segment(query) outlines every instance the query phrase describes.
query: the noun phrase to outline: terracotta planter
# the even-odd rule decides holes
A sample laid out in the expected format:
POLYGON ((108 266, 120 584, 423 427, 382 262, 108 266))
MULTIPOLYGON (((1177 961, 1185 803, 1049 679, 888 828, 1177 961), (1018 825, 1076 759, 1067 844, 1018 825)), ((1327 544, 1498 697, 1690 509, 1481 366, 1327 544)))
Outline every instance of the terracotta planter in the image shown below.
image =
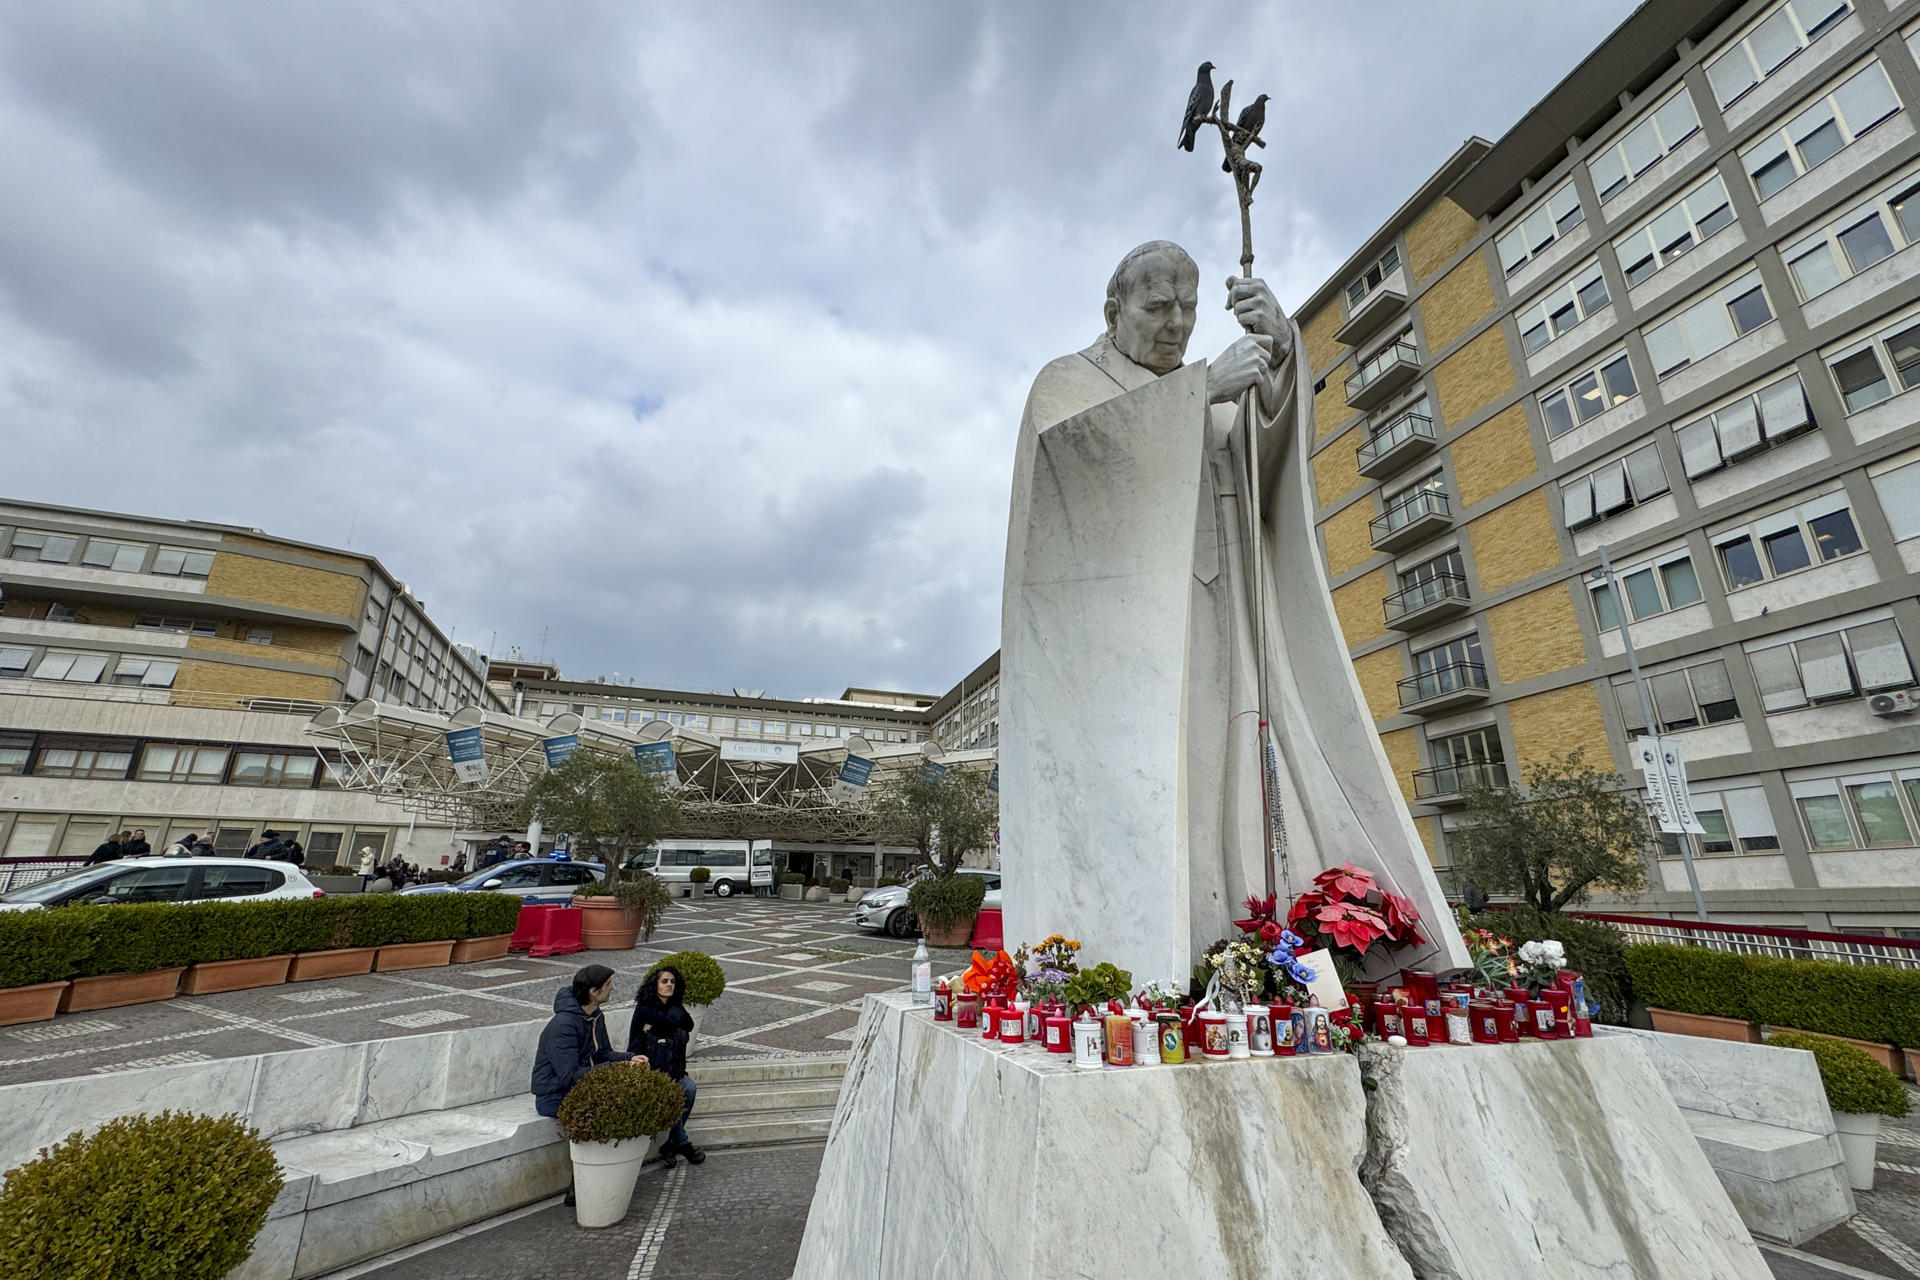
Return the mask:
POLYGON ((174 998, 184 966, 137 974, 115 974, 74 979, 59 1005, 59 1012, 81 1012, 174 998))
POLYGON ((0 1027, 50 1019, 54 1017, 70 984, 64 981, 35 984, 0 990, 0 1027))
POLYGON ((383 972, 446 966, 449 962, 454 944, 452 940, 443 941, 391 944, 378 948, 374 966, 376 971, 383 972))
POLYGON ((500 934, 491 936, 465 939, 454 942, 450 963, 460 964, 483 960, 497 960, 507 956, 511 934, 500 934))
POLYGON ((1648 1012, 1655 1031, 1757 1044, 1760 1040, 1758 1025, 1742 1020, 1715 1016, 1690 1014, 1649 1007, 1648 1012))
POLYGON ((361 947, 329 950, 298 954, 293 957, 288 978, 289 983, 368 974, 377 949, 372 947, 361 947))
POLYGON ((283 984, 286 980, 293 956, 285 954, 277 956, 199 963, 190 966, 181 981, 180 994, 201 995, 283 984))
POLYGON ((586 950, 630 950, 637 942, 643 919, 640 910, 624 908, 611 894, 591 897, 573 897, 571 905, 582 909, 581 940, 586 950))
POLYGON ((969 917, 963 922, 949 929, 942 930, 922 925, 922 932, 929 946, 963 948, 969 946, 977 917, 969 917))
POLYGON ((1802 1032, 1793 1028, 1768 1024, 1764 1029, 1767 1034, 1783 1032, 1817 1035, 1855 1047, 1863 1051, 1894 1073, 1896 1077, 1901 1076, 1903 1071, 1902 1055, 1900 1050, 1883 1043, 1865 1041, 1823 1032, 1802 1032))
POLYGON ((1904 1050, 1907 1077, 1920 1082, 1920 1049, 1908 1048, 1904 1050))

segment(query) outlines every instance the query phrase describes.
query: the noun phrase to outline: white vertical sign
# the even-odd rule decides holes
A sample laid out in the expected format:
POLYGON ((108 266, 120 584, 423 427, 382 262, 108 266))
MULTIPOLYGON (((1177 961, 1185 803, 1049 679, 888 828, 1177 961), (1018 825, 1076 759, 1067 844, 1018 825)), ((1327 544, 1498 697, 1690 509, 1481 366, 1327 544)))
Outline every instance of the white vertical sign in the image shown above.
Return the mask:
POLYGON ((1646 780, 1649 802, 1654 810, 1658 826, 1664 832, 1702 834, 1706 833, 1694 813, 1685 773, 1684 760, 1677 739, 1642 735, 1633 742, 1636 763, 1646 780))

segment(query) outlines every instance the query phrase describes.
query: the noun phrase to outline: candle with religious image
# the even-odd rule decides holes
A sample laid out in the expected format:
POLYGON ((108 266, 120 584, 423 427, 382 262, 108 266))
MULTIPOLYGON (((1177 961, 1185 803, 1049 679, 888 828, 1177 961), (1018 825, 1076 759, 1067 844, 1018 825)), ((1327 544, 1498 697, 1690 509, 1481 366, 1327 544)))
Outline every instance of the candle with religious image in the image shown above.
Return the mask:
POLYGON ((1268 1006, 1253 1004, 1247 1008, 1248 1030, 1248 1048, 1251 1056, 1266 1057, 1274 1056, 1272 1012, 1268 1006))
POLYGON ((1297 1052, 1297 1041, 1295 1032, 1294 1009, 1291 1003, 1275 1002, 1269 1009, 1272 1021, 1274 1052, 1276 1056, 1285 1057, 1295 1056, 1297 1052))
POLYGON ((1183 1064, 1187 1061, 1186 1038, 1179 1014, 1174 1012, 1161 1012, 1156 1018, 1159 1043, 1159 1057, 1162 1064, 1173 1065, 1183 1064))
POLYGON ((1073 1064, 1077 1069, 1096 1070, 1103 1068, 1104 1049, 1101 1023, 1089 1015, 1083 1015, 1072 1023, 1073 1064))

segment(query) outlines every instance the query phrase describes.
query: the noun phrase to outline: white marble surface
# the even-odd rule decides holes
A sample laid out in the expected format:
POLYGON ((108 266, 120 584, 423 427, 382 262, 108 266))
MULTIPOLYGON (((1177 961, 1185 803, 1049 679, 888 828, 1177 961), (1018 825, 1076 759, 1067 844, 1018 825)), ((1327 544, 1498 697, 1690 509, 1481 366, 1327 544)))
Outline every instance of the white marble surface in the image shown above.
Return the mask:
POLYGON ((867 999, 795 1272, 796 1280, 977 1277, 981 1280, 1033 1280, 1114 1275, 1113 1250, 1124 1250, 1126 1274, 1256 1277, 1296 1276, 1300 1256, 1316 1258, 1316 1278, 1412 1279, 1375 1213, 1356 1174, 1366 1141, 1364 1103, 1354 1059, 1341 1056, 1082 1072, 1033 1045, 1009 1049, 933 1022, 902 995, 867 999))
POLYGON ((1800 1050, 1635 1029, 1595 1028, 1599 1036, 1631 1037, 1643 1046, 1653 1067, 1678 1107, 1822 1135, 1836 1132, 1813 1054, 1800 1050))
POLYGON ((364 1124, 445 1106, 451 1033, 401 1037, 368 1043, 357 1124, 364 1124))
POLYGON ((109 1121, 127 1116, 184 1108, 208 1114, 246 1113, 251 1100, 256 1063, 249 1057, 153 1068, 0 1087, 0 1169, 11 1168, 33 1158, 41 1150, 77 1131, 92 1132, 109 1121))
POLYGON ((255 1057, 254 1081, 247 1117, 266 1139, 275 1140, 348 1127, 355 1122, 360 1112, 367 1045, 353 1042, 255 1057))
POLYGON ((1364 1049, 1361 1064, 1374 1085, 1367 1097, 1373 1145, 1363 1174, 1395 1238, 1421 1277, 1524 1277, 1528 1280, 1769 1280, 1770 1272, 1641 1046, 1628 1036, 1592 1039, 1471 1048, 1364 1049))

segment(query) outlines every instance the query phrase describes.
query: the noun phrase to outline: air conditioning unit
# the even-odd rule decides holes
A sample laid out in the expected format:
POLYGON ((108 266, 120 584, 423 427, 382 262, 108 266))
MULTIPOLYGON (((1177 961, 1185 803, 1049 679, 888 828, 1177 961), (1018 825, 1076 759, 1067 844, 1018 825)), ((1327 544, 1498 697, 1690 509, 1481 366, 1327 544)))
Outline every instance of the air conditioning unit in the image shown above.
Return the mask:
POLYGON ((1912 690, 1896 690, 1872 695, 1869 700, 1869 709, 1877 716, 1888 717, 1902 715, 1920 711, 1920 696, 1912 690))

